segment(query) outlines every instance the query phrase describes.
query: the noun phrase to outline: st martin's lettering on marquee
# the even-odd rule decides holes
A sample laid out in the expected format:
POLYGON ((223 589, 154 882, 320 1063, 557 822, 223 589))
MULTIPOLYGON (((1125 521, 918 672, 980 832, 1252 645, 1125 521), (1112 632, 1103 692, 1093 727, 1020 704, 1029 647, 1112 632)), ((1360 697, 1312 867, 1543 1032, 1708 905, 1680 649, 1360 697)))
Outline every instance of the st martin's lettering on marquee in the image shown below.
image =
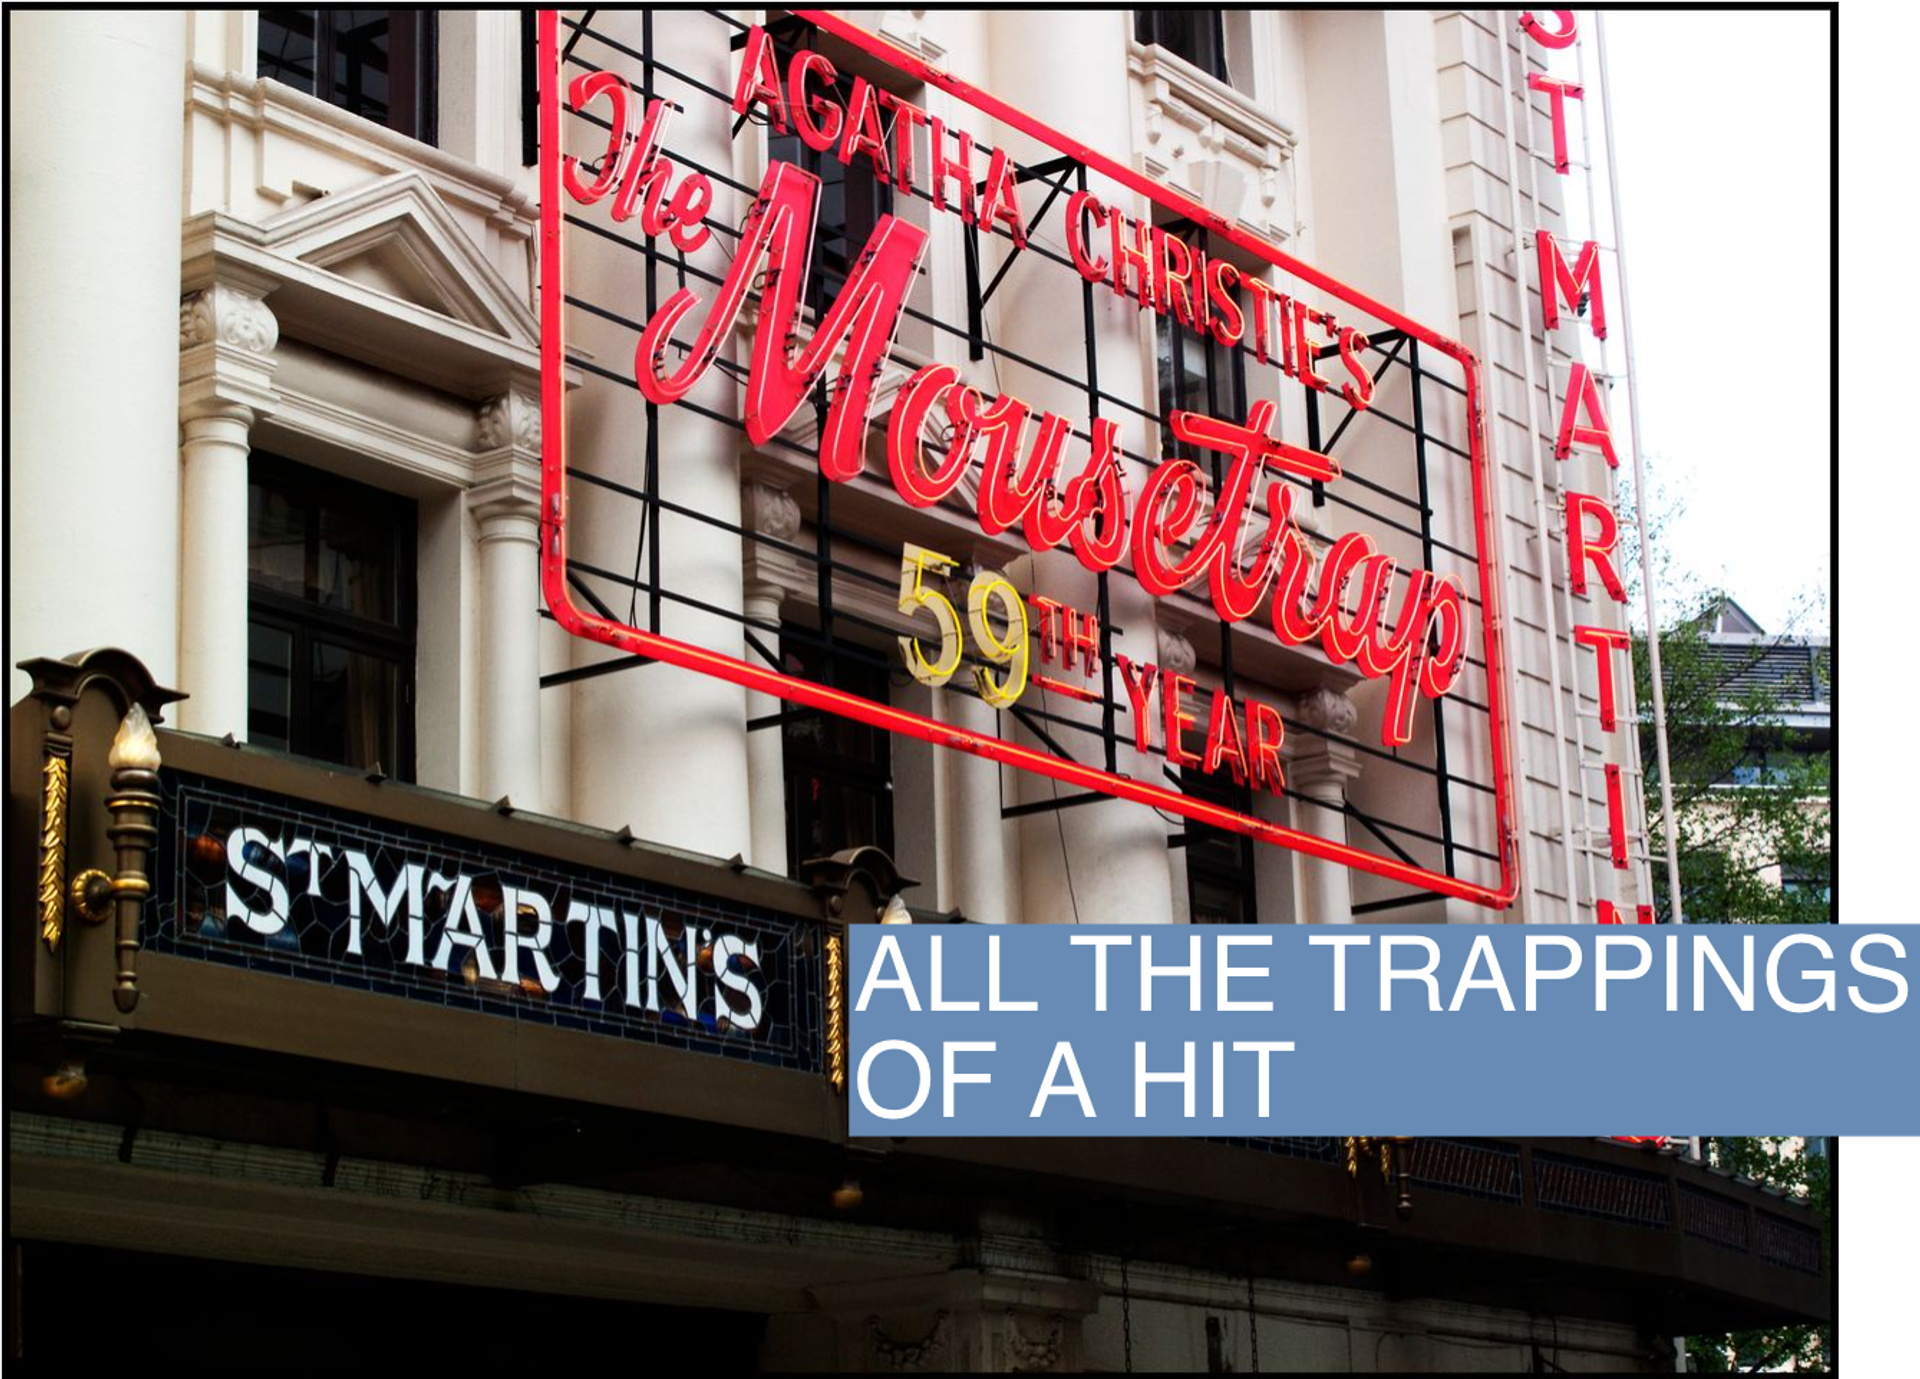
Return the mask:
POLYGON ((431 1004, 806 1071, 821 1070, 810 926, 790 916, 659 885, 169 770, 163 773, 163 826, 156 858, 156 906, 143 942, 155 951, 431 1004))

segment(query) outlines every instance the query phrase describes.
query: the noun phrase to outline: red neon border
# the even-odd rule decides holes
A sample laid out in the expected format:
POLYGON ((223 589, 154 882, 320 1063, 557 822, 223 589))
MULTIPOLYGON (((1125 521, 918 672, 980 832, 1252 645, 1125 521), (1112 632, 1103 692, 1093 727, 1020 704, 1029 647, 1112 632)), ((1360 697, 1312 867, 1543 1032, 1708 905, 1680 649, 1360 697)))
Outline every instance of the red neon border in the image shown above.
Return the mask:
POLYGON ((1439 894, 1502 910, 1512 905, 1518 886, 1506 749, 1494 537, 1477 359, 1461 345, 1297 260, 1177 191, 1141 175, 889 42, 830 14, 809 9, 792 12, 835 36, 1105 175, 1458 361, 1465 375, 1487 678, 1501 883, 1497 891, 1242 814, 1165 789, 999 739, 970 732, 599 616, 576 606, 566 580, 567 492, 560 92, 563 84, 557 9, 538 11, 540 70, 540 305, 543 427, 541 549, 542 587, 549 609, 568 633, 715 677, 782 699, 1151 807, 1439 894))

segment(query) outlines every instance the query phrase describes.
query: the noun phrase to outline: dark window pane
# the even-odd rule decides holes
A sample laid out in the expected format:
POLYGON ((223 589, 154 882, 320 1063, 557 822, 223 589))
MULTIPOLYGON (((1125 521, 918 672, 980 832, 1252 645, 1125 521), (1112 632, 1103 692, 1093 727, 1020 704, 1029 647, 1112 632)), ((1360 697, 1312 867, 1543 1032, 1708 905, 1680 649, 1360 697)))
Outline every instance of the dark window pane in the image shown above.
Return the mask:
POLYGON ((390 10, 331 10, 333 28, 332 83, 335 103, 382 125, 390 124, 388 67, 390 10))
POLYGON ((295 598, 308 597, 307 560, 307 511, 289 493, 264 483, 256 476, 251 480, 249 494, 249 578, 253 585, 267 587, 295 598))
POLYGON ((317 640, 313 645, 309 689, 311 703, 308 754, 364 769, 379 764, 388 770, 397 759, 399 691, 397 668, 392 661, 317 640))
MULTIPOLYGON (((783 724, 783 751, 787 786, 789 869, 797 876, 800 863, 850 847, 873 845, 891 851, 894 844, 889 736, 884 731, 832 714, 804 713, 783 724)), ((782 638, 782 664, 788 674, 837 687, 881 703, 889 699, 888 671, 869 651, 841 644, 817 646, 815 633, 794 629, 782 638)))
POLYGON ((248 740, 260 746, 285 751, 291 747, 293 646, 293 636, 289 631, 255 622, 249 625, 249 691, 248 740))
POLYGON ((315 92, 315 65, 316 55, 315 10, 284 7, 265 7, 259 11, 258 69, 260 77, 271 78, 310 94, 315 92))
POLYGON ((396 10, 267 8, 261 11, 258 68, 260 76, 278 80, 390 129, 429 142, 435 141, 435 13, 430 10, 396 10))
POLYGON ((1211 76, 1225 80, 1224 45, 1221 15, 1218 9, 1200 6, 1135 10, 1135 37, 1142 43, 1155 44, 1180 57, 1211 76))
POLYGON ((318 509, 316 567, 311 597, 318 603, 362 617, 392 623, 396 616, 398 531, 392 517, 375 516, 338 504, 325 504, 318 509))
POLYGON ((377 764, 401 780, 413 776, 411 698, 414 648, 413 503, 390 494, 258 453, 250 461, 249 544, 251 622, 249 738, 260 745, 364 768, 377 764))
MULTIPOLYGON (((1190 917, 1192 923, 1259 923, 1256 898, 1255 867, 1251 840, 1240 834, 1218 829, 1190 820, 1185 824, 1188 840, 1186 851, 1190 917)), ((1228 768, 1218 772, 1182 771, 1182 793, 1246 814, 1252 811, 1251 788, 1235 782, 1228 768)))

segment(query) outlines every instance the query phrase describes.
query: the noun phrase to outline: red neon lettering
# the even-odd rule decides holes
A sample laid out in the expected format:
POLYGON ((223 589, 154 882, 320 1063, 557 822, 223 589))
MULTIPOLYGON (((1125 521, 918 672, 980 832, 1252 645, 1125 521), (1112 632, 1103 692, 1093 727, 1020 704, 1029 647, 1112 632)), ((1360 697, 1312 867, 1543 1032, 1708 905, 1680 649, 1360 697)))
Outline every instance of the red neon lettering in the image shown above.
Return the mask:
POLYGON ((1613 867, 1623 870, 1628 868, 1628 841, 1626 823, 1622 767, 1608 762, 1604 767, 1605 773, 1610 839, 1610 855, 1613 867))
POLYGON ((1619 460, 1612 439, 1610 423, 1595 377, 1585 363, 1574 363, 1571 368, 1555 450, 1556 458, 1565 460, 1570 455, 1572 446, 1578 444, 1596 447, 1600 450, 1611 467, 1618 468, 1619 460), (1580 420, 1583 410, 1587 419, 1584 424, 1580 420))
POLYGON ((608 144, 596 181, 584 187, 579 181, 577 160, 569 157, 563 161, 562 176, 570 194, 584 205, 601 200, 618 180, 620 188, 609 210, 615 221, 630 219, 636 201, 644 197, 641 221, 643 231, 652 238, 668 232, 675 246, 692 253, 706 243, 711 233, 701 220, 714 201, 710 179, 696 172, 675 185, 676 165, 657 155, 673 107, 658 97, 650 102, 639 131, 631 130, 631 92, 620 76, 600 71, 574 79, 570 96, 576 109, 605 94, 612 107, 608 144))
POLYGON ((1622 605, 1628 601, 1622 580, 1613 559, 1619 536, 1617 517, 1611 505, 1603 498, 1570 490, 1566 497, 1566 541, 1569 563, 1569 582, 1576 595, 1587 594, 1587 567, 1590 560, 1608 594, 1622 605), (1591 535, 1587 533, 1585 519, 1589 514, 1596 519, 1597 530, 1591 535))
POLYGON ((1013 175, 1006 149, 995 149, 989 164, 980 214, 980 224, 990 227, 996 220, 1005 223, 1016 246, 1023 249, 1027 243, 1027 231, 1018 198, 1017 181, 1013 175))
POLYGON ((601 199, 612 189, 622 172, 625 151, 632 137, 630 92, 624 80, 615 73, 603 71, 580 74, 569 85, 568 102, 575 111, 581 110, 594 99, 605 94, 611 106, 607 147, 600 161, 600 169, 593 184, 584 186, 579 182, 579 161, 570 155, 562 160, 561 176, 568 193, 581 204, 590 205, 601 199))
POLYGON ((1115 566, 1126 552, 1128 532, 1128 497, 1121 469, 1121 452, 1118 422, 1101 417, 1091 423, 1092 444, 1087 463, 1066 490, 1066 506, 1097 520, 1082 519, 1071 531, 1069 541, 1076 556, 1084 567, 1098 574, 1115 566))
POLYGON ((1591 647, 1596 656, 1600 725, 1603 731, 1613 732, 1617 725, 1616 694, 1616 678, 1613 653, 1630 650, 1630 638, 1627 632, 1577 624, 1573 629, 1572 636, 1576 644, 1591 647))
POLYGON ((930 127, 930 169, 931 191, 935 206, 943 211, 947 209, 946 189, 949 179, 957 183, 959 190, 959 215, 965 225, 975 224, 975 190, 970 165, 974 141, 966 130, 952 131, 958 143, 958 157, 949 157, 946 150, 946 129, 939 116, 932 116, 930 127))
POLYGON ((1372 603, 1363 598, 1363 606, 1349 622, 1342 623, 1344 587, 1360 566, 1375 557, 1374 541, 1365 533, 1349 533, 1336 540, 1322 565, 1313 618, 1320 623, 1322 644, 1328 656, 1341 663, 1355 661, 1371 630, 1381 589, 1378 585, 1372 586, 1372 603))
POLYGON ((818 152, 830 152, 841 132, 845 113, 837 102, 822 95, 808 95, 807 79, 814 76, 826 91, 831 92, 837 79, 837 72, 830 60, 809 48, 797 51, 789 66, 789 86, 792 97, 792 117, 795 131, 805 144, 818 152))
POLYGON ((1183 731, 1197 722, 1196 717, 1185 710, 1185 696, 1195 688, 1195 682, 1189 677, 1175 673, 1164 673, 1161 683, 1161 695, 1166 756, 1169 766, 1180 767, 1198 766, 1201 759, 1184 748, 1183 731))
POLYGON ((907 381, 889 416, 887 445, 889 469, 895 489, 910 505, 927 508, 938 503, 956 487, 968 466, 970 455, 965 445, 958 443, 961 435, 957 422, 944 461, 930 473, 922 461, 926 422, 935 404, 945 397, 949 399, 949 416, 955 410, 953 390, 966 386, 959 383, 960 371, 955 365, 935 364, 922 367, 907 381))
POLYGON ((844 132, 837 158, 850 168, 854 156, 864 154, 878 177, 885 182, 892 176, 875 90, 864 77, 856 77, 847 108, 844 132))
POLYGON ((1211 303, 1211 329, 1215 339, 1224 347, 1231 348, 1240 343, 1245 333, 1245 319, 1243 311, 1233 293, 1234 284, 1240 279, 1240 271, 1232 262, 1216 258, 1209 265, 1206 283, 1208 297, 1211 303))
POLYGON ((1309 611, 1307 604, 1307 584, 1314 567, 1314 559, 1305 539, 1290 521, 1284 530, 1274 597, 1270 613, 1276 637, 1285 645, 1302 645, 1316 637, 1324 620, 1324 612, 1317 607, 1309 611))
POLYGON ((1151 664, 1141 664, 1137 675, 1133 663, 1123 654, 1116 653, 1113 660, 1120 671, 1129 700, 1133 722, 1136 747, 1142 753, 1149 752, 1151 745, 1150 736, 1152 720, 1148 712, 1148 701, 1159 673, 1158 668, 1151 664))
POLYGON ((1216 772, 1223 761, 1229 766, 1234 783, 1244 785, 1247 777, 1245 755, 1235 701, 1222 689, 1216 689, 1211 707, 1206 745, 1202 761, 1202 769, 1209 774, 1216 772))
POLYGON ((1077 657, 1082 661, 1085 675, 1092 676, 1098 665, 1099 623, 1097 615, 1090 613, 1081 614, 1068 606, 1061 609, 1062 625, 1061 652, 1060 663, 1063 668, 1071 669, 1077 657))
POLYGON ((1201 571, 1205 560, 1195 558, 1201 544, 1183 560, 1166 562, 1163 547, 1179 541, 1192 526, 1205 485, 1197 466, 1189 460, 1165 460, 1149 475, 1136 506, 1132 546, 1136 579, 1155 597, 1165 597, 1190 583, 1201 571))
POLYGON ((769 125, 783 133, 788 129, 787 112, 781 91, 771 40, 762 26, 754 25, 748 32, 741 70, 732 100, 732 108, 736 114, 746 115, 756 103, 767 107, 769 125))
POLYGON ((883 216, 864 247, 849 278, 797 359, 791 355, 801 291, 810 270, 820 179, 789 163, 769 166, 728 272, 681 368, 669 377, 662 373, 671 332, 700 301, 692 289, 680 288, 665 301, 641 334, 635 357, 636 382, 644 398, 664 406, 684 396, 712 365, 738 317, 764 253, 768 266, 743 409, 748 437, 763 445, 785 425, 842 345, 846 346, 818 448, 822 472, 832 481, 847 482, 863 470, 865 429, 874 380, 891 349, 908 288, 926 249, 927 232, 893 216, 883 216))
POLYGON ((1061 603, 1031 592, 1026 599, 1037 615, 1041 641, 1042 660, 1051 661, 1055 659, 1055 649, 1060 639, 1057 627, 1061 614, 1067 611, 1061 603))
POLYGON ((1342 385, 1341 394, 1354 410, 1363 410, 1369 406, 1374 395, 1375 385, 1372 375, 1366 368, 1361 355, 1371 344, 1367 337, 1350 327, 1341 327, 1338 332, 1339 348, 1342 363, 1352 380, 1342 385))
MULTIPOLYGON (((1427 586, 1435 577, 1425 569, 1409 569, 1400 612, 1383 637, 1377 613, 1364 624, 1366 635, 1359 646, 1356 664, 1369 679, 1387 676, 1410 681, 1416 633, 1425 631, 1423 619, 1427 601, 1427 586)), ((1390 556, 1376 555, 1367 563, 1361 599, 1362 610, 1384 610, 1396 570, 1396 561, 1390 556)))
POLYGON ((1271 286, 1257 276, 1245 276, 1244 281, 1253 299, 1251 313, 1252 327, 1256 357, 1263 364, 1269 362, 1269 321, 1273 303, 1277 294, 1271 286))
MULTIPOLYGON (((1605 900, 1596 900, 1597 922, 1601 924, 1623 924, 1617 906, 1605 900)), ((1636 907, 1636 924, 1654 924, 1656 920, 1654 907, 1649 904, 1641 904, 1636 907)), ((1665 1143, 1665 1137, 1617 1137, 1612 1138, 1632 1143, 1665 1143)))
POLYGON ((1284 723, 1279 713, 1273 706, 1260 701, 1248 700, 1248 707, 1251 748, 1251 773, 1255 787, 1268 789, 1277 796, 1283 792, 1283 775, 1280 755, 1284 740, 1284 723))
POLYGON ((1112 285, 1116 293, 1124 297, 1128 295, 1126 281, 1129 265, 1133 268, 1138 280, 1138 299, 1142 306, 1159 307, 1154 294, 1153 251, 1149 224, 1131 222, 1115 209, 1109 216, 1112 257, 1112 285))
POLYGON ((1556 171, 1564 175, 1570 171, 1569 149, 1565 118, 1565 103, 1568 99, 1583 100, 1583 89, 1580 85, 1530 71, 1528 78, 1529 89, 1549 94, 1556 171))
POLYGON ((1531 11, 1522 11, 1519 21, 1520 27, 1531 37, 1542 46, 1558 50, 1570 47, 1577 37, 1577 24, 1574 11, 1557 9, 1549 11, 1555 17, 1558 30, 1549 30, 1537 20, 1531 11))
POLYGON ((1192 280, 1195 275, 1195 251, 1177 236, 1156 229, 1152 232, 1160 250, 1154 257, 1156 300, 1169 304, 1174 320, 1195 330, 1200 328, 1198 309, 1195 305, 1192 280))
POLYGON ((1450 576, 1436 582, 1429 591, 1425 621, 1432 639, 1431 645, 1425 640, 1416 640, 1416 654, 1423 657, 1420 673, 1420 691, 1428 699, 1438 699, 1450 690, 1464 667, 1468 631, 1463 592, 1456 578, 1450 576))
POLYGON ((1577 315, 1587 314, 1591 306, 1590 324, 1595 338, 1606 339, 1606 327, 1597 242, 1589 240, 1582 245, 1574 268, 1570 270, 1552 232, 1543 228, 1535 230, 1545 329, 1551 330, 1559 327, 1561 300, 1577 315))
POLYGON ((903 192, 911 192, 914 161, 913 135, 915 127, 929 123, 929 115, 914 104, 889 92, 881 91, 881 99, 894 113, 894 166, 896 187, 903 192))
POLYGON ((1089 281, 1097 283, 1105 280, 1109 264, 1107 259, 1093 257, 1088 253, 1082 219, 1083 211, 1096 227, 1106 222, 1109 213, 1103 205, 1089 193, 1078 190, 1069 199, 1066 211, 1066 240, 1069 256, 1080 274, 1089 281))
POLYGON ((1306 333, 1309 324, 1321 325, 1330 331, 1337 329, 1335 317, 1308 306, 1303 302, 1296 300, 1292 303, 1295 373, 1301 382, 1319 391, 1326 391, 1332 385, 1315 371, 1314 366, 1324 351, 1332 345, 1333 341, 1312 341, 1306 333))

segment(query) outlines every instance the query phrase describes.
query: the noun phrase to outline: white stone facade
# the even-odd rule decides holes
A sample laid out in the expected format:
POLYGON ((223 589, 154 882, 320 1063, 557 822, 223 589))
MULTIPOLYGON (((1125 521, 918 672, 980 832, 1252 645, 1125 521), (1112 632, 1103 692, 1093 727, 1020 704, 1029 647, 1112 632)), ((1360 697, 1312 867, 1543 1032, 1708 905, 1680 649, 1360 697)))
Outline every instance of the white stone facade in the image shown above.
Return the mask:
MULTIPOLYGON (((438 147, 401 137, 256 74, 254 11, 60 11, 16 15, 12 28, 10 661, 119 644, 189 694, 177 726, 214 736, 247 733, 247 454, 258 447, 417 501, 416 777, 420 783, 783 873, 788 865, 780 734, 746 727, 780 706, 766 697, 659 665, 542 688, 541 677, 605 658, 540 617, 540 449, 536 170, 522 163, 519 15, 449 9, 439 16, 438 147), (102 100, 64 94, 78 70, 102 100)), ((1635 766, 1630 735, 1596 733, 1593 658, 1567 645, 1567 620, 1624 626, 1617 604, 1568 592, 1561 532, 1538 533, 1527 411, 1549 447, 1579 320, 1544 339, 1532 261, 1514 262, 1512 231, 1563 222, 1562 181, 1538 163, 1548 135, 1546 98, 1534 96, 1515 133, 1523 162, 1510 197, 1507 126, 1536 58, 1505 11, 1259 12, 1231 16, 1232 84, 1136 40, 1126 11, 850 11, 850 17, 1128 164, 1198 196, 1295 255, 1466 344, 1485 364, 1506 581, 1522 898, 1504 915, 1455 900, 1367 912, 1399 887, 1295 854, 1256 848, 1258 915, 1265 922, 1591 922, 1595 901, 1640 902, 1642 870, 1608 867, 1602 765, 1635 766), (1571 865, 1561 839, 1563 790, 1582 843, 1571 865)), ((1122 802, 1004 818, 1002 808, 1049 798, 1051 782, 900 738, 894 746, 896 853, 916 904, 988 922, 1185 922, 1189 903, 1177 821, 1122 802)), ((1395 1306, 1333 1289, 1273 1292, 1261 1344, 1307 1368, 1519 1364, 1535 1335, 1519 1314, 1395 1306)), ((803 536, 811 471, 699 416, 669 409, 662 421, 668 499, 783 540, 803 536)), ((681 591, 766 624, 808 609, 813 569, 671 514, 663 522, 681 591)), ((1288 757, 1289 785, 1330 808, 1263 799, 1267 817, 1347 842, 1343 802, 1373 809, 1393 785, 1365 754, 1303 738, 1288 757)), ((1378 689, 1347 669, 1277 657, 1264 693, 1337 736, 1375 720, 1378 689)), ((1115 621, 1217 684, 1206 606, 1183 597, 1155 603, 1116 582, 1115 621)), ((1104 386, 1150 403, 1155 386, 1151 319, 1102 294, 1096 329, 1104 386)), ((632 464, 631 437, 611 409, 635 398, 576 371, 575 463, 603 473, 632 464)), ((1077 283, 1066 335, 1047 302, 1009 292, 989 306, 991 338, 1036 356, 1081 345, 1077 283)), ((1170 1269, 1136 1279, 1135 1328, 1156 1309, 1223 1310, 1231 1280, 1170 1269)), ((688 119, 673 149, 757 186, 764 142, 688 119)), ((1637 1367, 1643 1348, 1628 1329, 1562 1322, 1557 1344, 1583 1368, 1637 1367)), ((963 315, 959 234, 936 216, 923 299, 942 320, 963 315)), ((963 727, 994 730, 979 701, 905 685, 895 703, 963 727)), ((1549 506, 1565 484, 1610 494, 1611 475, 1595 456, 1557 463, 1540 451, 1549 506)), ((1118 1368, 1120 1322, 1109 1286, 1075 1362, 1118 1368)), ((940 515, 964 557, 1003 567, 1032 557, 977 534, 963 515, 940 515)), ((665 630, 742 655, 740 625, 675 610, 665 630)), ((735 55, 691 40, 676 52, 686 72, 730 90, 735 55)), ((1462 465, 1432 495, 1438 524, 1467 533, 1472 505, 1462 465)), ((632 559, 632 534, 581 521, 575 549, 615 565, 632 559)), ((1002 1342, 1050 1367, 1043 1298, 1002 1342)), ((958 346, 908 327, 895 367, 951 356, 958 346)), ((716 374, 696 396, 719 413, 738 415, 733 383, 716 374)), ((1482 811, 1462 810, 1459 842, 1496 849, 1482 811)), ((669 48, 697 16, 658 11, 654 41, 669 48)), ((1454 760, 1484 760, 1487 744, 1460 717, 1454 760)), ((887 495, 869 474, 847 508, 871 513, 887 495)), ((1206 1358, 1157 1348, 1134 1363, 1187 1367, 1206 1358)), ((724 189, 713 218, 737 226, 745 207, 724 189)), ((865 616, 895 621, 891 596, 877 590, 865 616)), ((1045 382, 1022 380, 1027 397, 1048 406, 1045 382)), ((614 31, 640 18, 601 12, 614 31)))

